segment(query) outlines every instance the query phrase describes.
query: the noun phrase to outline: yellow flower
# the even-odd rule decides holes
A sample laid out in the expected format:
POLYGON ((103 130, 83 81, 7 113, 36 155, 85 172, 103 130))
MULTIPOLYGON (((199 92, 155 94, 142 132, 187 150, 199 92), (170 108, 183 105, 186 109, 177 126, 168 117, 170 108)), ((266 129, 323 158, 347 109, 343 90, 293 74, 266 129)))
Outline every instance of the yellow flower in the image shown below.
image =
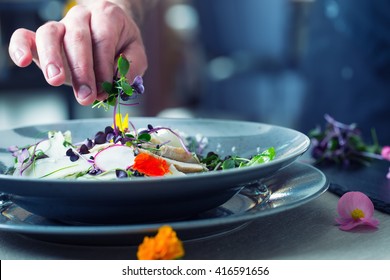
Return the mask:
MULTIPOLYGON (((118 129, 123 132, 127 132, 129 130, 129 126, 128 115, 127 113, 124 118, 122 118, 122 114, 117 113, 115 116, 115 122, 118 129)), ((114 128, 114 125, 113 126, 114 128)))
POLYGON ((157 235, 154 237, 145 237, 142 243, 138 246, 137 258, 140 260, 171 260, 180 258, 184 256, 184 249, 182 243, 178 238, 175 232, 170 226, 166 225, 159 228, 157 235))

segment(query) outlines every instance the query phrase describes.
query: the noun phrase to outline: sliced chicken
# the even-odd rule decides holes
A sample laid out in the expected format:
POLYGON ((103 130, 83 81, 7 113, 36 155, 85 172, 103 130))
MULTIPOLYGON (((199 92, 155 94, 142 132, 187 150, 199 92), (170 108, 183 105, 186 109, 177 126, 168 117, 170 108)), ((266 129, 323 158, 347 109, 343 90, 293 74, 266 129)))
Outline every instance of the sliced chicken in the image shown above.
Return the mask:
MULTIPOLYGON (((175 147, 167 145, 163 145, 157 150, 153 150, 152 152, 157 155, 166 158, 182 162, 189 163, 195 163, 199 164, 200 162, 196 155, 187 152, 184 148, 180 147, 175 147)), ((142 145, 146 148, 154 148, 155 146, 148 144, 144 144, 142 145)))
POLYGON ((183 162, 165 157, 157 155, 147 150, 141 149, 139 149, 139 152, 143 153, 147 153, 156 157, 164 159, 168 164, 172 164, 178 171, 185 173, 195 173, 200 172, 207 171, 207 169, 203 164, 190 162, 183 162))

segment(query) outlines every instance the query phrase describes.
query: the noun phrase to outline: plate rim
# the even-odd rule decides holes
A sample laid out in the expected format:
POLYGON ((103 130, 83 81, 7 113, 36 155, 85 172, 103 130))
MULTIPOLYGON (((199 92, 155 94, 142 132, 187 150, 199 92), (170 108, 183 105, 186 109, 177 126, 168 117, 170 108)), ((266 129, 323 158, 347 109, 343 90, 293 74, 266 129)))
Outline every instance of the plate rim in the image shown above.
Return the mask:
MULTIPOLYGON (((199 178, 218 178, 225 175, 240 174, 250 173, 256 170, 274 166, 286 162, 293 161, 308 150, 310 146, 310 138, 305 134, 297 130, 287 127, 259 122, 239 120, 223 119, 197 118, 171 118, 149 117, 134 117, 133 120, 144 120, 148 119, 153 120, 176 121, 176 122, 187 121, 202 121, 218 123, 224 123, 228 122, 233 123, 244 123, 280 129, 294 133, 304 140, 299 144, 299 148, 288 156, 281 158, 277 158, 264 164, 257 166, 252 166, 240 169, 232 169, 215 172, 206 172, 194 175, 194 174, 187 175, 185 178, 172 176, 160 178, 133 178, 130 180, 90 180, 76 181, 81 182, 85 185, 95 185, 106 184, 109 182, 115 185, 128 184, 131 182, 157 182, 161 180, 168 181, 177 181, 186 180, 187 177, 192 176, 199 178)), ((62 125, 70 123, 83 123, 106 122, 111 121, 111 118, 89 119, 80 119, 66 120, 59 122, 22 126, 0 130, 0 133, 5 131, 42 126, 62 125)), ((70 180, 68 179, 42 178, 16 177, 10 175, 0 174, 0 181, 6 181, 39 182, 65 184, 69 184, 70 180)))
POLYGON ((145 234, 145 232, 153 232, 163 225, 170 224, 176 231, 184 230, 199 229, 217 226, 240 224, 251 222, 262 217, 269 216, 281 212, 289 210, 304 204, 317 198, 325 192, 329 186, 329 180, 322 171, 310 164, 298 161, 293 163, 290 167, 294 165, 307 169, 311 169, 316 175, 321 177, 321 184, 316 191, 303 199, 292 202, 282 207, 270 208, 262 210, 258 209, 253 213, 245 212, 238 215, 197 220, 148 223, 144 224, 112 225, 50 225, 10 224, 6 223, 0 223, 0 231, 31 235, 33 234, 48 235, 65 235, 69 236, 76 235, 91 235, 95 236, 128 234, 126 235, 137 234, 145 234))

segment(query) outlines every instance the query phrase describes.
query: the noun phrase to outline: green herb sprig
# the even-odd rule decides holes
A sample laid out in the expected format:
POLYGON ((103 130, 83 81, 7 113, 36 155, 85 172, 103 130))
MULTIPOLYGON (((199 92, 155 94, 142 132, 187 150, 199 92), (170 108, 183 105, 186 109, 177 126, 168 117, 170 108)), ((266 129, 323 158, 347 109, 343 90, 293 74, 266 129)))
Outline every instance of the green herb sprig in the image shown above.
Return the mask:
MULTIPOLYGON (((121 54, 118 59, 117 64, 117 70, 112 82, 106 81, 102 83, 102 87, 108 96, 105 100, 101 101, 96 100, 93 104, 91 108, 98 108, 103 107, 106 111, 110 106, 116 107, 121 101, 126 102, 130 100, 134 100, 139 95, 143 94, 144 90, 143 82, 142 77, 136 76, 132 84, 130 84, 126 76, 130 69, 130 62, 121 54)), ((137 103, 127 104, 125 103, 120 103, 123 105, 130 106, 139 104, 137 103)))
POLYGON ((381 147, 378 143, 375 130, 372 130, 372 134, 373 144, 368 144, 364 141, 360 131, 355 123, 351 124, 345 124, 337 121, 329 115, 325 115, 326 124, 325 128, 318 127, 310 131, 308 135, 311 139, 312 145, 312 156, 318 162, 342 164, 342 165, 347 166, 353 163, 368 164, 373 159, 382 159, 381 152, 381 147))
POLYGON ((235 156, 230 156, 222 158, 217 154, 213 152, 209 152, 206 156, 200 159, 201 163, 205 164, 208 170, 225 170, 229 169, 246 167, 253 166, 265 163, 270 161, 274 159, 276 155, 275 147, 270 147, 264 151, 248 159, 246 158, 235 156))

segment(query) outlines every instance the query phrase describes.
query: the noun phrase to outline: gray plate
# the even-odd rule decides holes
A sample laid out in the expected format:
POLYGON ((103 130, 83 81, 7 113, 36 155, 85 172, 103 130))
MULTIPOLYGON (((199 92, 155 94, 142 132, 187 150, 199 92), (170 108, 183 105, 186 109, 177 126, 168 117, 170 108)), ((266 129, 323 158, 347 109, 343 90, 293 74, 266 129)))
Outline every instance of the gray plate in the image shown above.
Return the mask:
MULTIPOLYGON (((275 147, 277 156, 273 161, 259 166, 216 172, 211 172, 180 177, 148 178, 138 178, 130 180, 106 181, 85 181, 50 179, 31 179, 0 175, 0 192, 9 194, 12 201, 30 212, 47 218, 70 222, 91 223, 95 224, 153 222, 169 219, 181 219, 218 206, 230 199, 247 183, 268 177, 290 164, 306 151, 310 142, 307 136, 297 131, 287 128, 251 122, 192 119, 135 118, 131 120, 138 129, 151 124, 155 126, 167 126, 193 136, 199 133, 208 138, 209 144, 204 152, 214 151, 222 155, 236 154, 241 156, 248 157, 272 146, 275 147)), ((111 119, 69 121, 48 125, 23 127, 1 131, 0 148, 0 170, 12 165, 12 158, 5 148, 13 145, 21 146, 34 143, 50 130, 71 130, 75 142, 93 137, 96 132, 111 124, 111 119)))
POLYGON ((245 187, 242 191, 220 206, 182 221, 168 221, 164 223, 156 223, 123 225, 81 226, 64 224, 46 219, 36 215, 32 214, 12 203, 4 207, 0 219, 0 230, 18 233, 42 240, 55 242, 88 245, 130 245, 139 244, 145 235, 153 235, 159 227, 165 224, 169 224, 175 229, 182 240, 198 239, 218 235, 239 229, 256 219, 276 213, 288 210, 308 202, 325 192, 328 187, 328 181, 322 172, 312 166, 297 162, 280 171, 273 176, 263 180, 261 184, 245 187))

